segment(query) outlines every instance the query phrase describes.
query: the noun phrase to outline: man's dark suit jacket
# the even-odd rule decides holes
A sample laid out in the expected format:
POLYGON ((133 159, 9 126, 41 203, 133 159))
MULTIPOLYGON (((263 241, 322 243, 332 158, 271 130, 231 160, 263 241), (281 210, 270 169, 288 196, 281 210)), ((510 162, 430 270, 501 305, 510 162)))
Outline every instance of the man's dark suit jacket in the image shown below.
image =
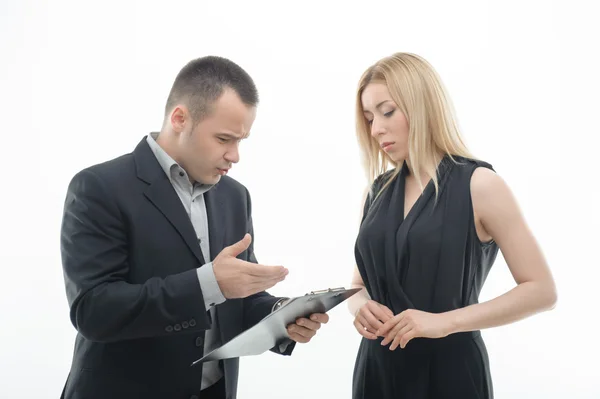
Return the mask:
MULTIPOLYGON (((144 138, 132 153, 85 169, 75 175, 68 187, 61 232, 61 254, 71 321, 77 330, 73 361, 63 394, 64 399, 101 398, 188 399, 200 396, 202 365, 190 366, 192 362, 203 356, 205 331, 211 328, 211 318, 205 307, 196 269, 212 260, 204 259, 191 222, 178 196, 144 138)), ((250 197, 246 187, 225 175, 205 196, 209 226, 210 252, 213 259, 223 248, 241 240, 246 233, 253 235, 250 197)), ((215 307, 223 344, 270 313, 277 299, 264 291, 243 299, 227 300, 215 307)), ((223 361, 227 398, 236 398, 239 364, 238 358, 223 361)), ((237 258, 256 263, 252 245, 237 258)), ((284 354, 289 355, 295 346, 291 343, 284 354)))

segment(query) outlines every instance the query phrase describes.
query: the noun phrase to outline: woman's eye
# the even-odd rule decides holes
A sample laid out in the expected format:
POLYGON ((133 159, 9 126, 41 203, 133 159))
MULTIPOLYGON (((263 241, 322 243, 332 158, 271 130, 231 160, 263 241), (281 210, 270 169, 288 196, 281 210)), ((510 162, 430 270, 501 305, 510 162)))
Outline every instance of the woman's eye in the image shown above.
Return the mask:
POLYGON ((393 114, 395 110, 391 110, 393 111, 389 111, 389 112, 384 114, 385 117, 391 117, 393 114))

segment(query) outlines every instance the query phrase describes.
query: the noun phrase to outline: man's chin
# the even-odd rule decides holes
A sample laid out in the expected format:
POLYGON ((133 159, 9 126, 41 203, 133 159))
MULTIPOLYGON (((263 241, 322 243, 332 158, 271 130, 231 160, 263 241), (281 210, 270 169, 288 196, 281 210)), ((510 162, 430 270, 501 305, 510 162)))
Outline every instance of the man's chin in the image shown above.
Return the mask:
POLYGON ((220 180, 222 176, 219 174, 208 174, 210 175, 205 175, 200 178, 202 179, 196 179, 195 181, 200 184, 207 185, 213 185, 217 184, 220 180))
POLYGON ((213 185, 218 183, 221 179, 223 177, 219 174, 214 174, 216 175, 207 176, 205 184, 213 185))

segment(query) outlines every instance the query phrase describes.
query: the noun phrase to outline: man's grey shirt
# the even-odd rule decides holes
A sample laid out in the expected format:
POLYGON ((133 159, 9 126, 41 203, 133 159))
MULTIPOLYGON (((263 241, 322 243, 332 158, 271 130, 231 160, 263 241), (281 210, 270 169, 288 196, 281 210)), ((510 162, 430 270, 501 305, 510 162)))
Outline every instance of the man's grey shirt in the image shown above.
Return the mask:
MULTIPOLYGON (((158 132, 148 134, 147 141, 151 149, 179 197, 190 219, 196 234, 205 261, 210 261, 209 230, 204 194, 214 186, 196 183, 192 184, 186 171, 161 148, 156 141, 158 132)), ((215 277, 212 262, 209 262, 197 269, 197 275, 204 299, 206 309, 210 312, 212 323, 211 329, 206 331, 205 335, 204 350, 205 354, 221 345, 214 306, 227 300, 222 293, 215 277)), ((217 361, 204 363, 201 384, 201 389, 205 389, 218 381, 224 375, 217 361)))

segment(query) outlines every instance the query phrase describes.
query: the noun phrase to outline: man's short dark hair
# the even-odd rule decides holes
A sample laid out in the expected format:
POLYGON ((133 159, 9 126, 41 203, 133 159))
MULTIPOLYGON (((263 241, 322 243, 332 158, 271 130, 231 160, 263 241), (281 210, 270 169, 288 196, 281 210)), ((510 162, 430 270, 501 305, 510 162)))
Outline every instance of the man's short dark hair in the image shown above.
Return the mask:
POLYGON ((206 56, 191 61, 181 69, 174 82, 166 102, 165 115, 167 115, 173 107, 180 103, 186 104, 195 124, 210 113, 212 104, 218 99, 226 88, 233 89, 239 96, 242 102, 249 106, 256 106, 258 102, 258 93, 255 85, 248 73, 235 63, 225 58, 216 56, 206 56))

